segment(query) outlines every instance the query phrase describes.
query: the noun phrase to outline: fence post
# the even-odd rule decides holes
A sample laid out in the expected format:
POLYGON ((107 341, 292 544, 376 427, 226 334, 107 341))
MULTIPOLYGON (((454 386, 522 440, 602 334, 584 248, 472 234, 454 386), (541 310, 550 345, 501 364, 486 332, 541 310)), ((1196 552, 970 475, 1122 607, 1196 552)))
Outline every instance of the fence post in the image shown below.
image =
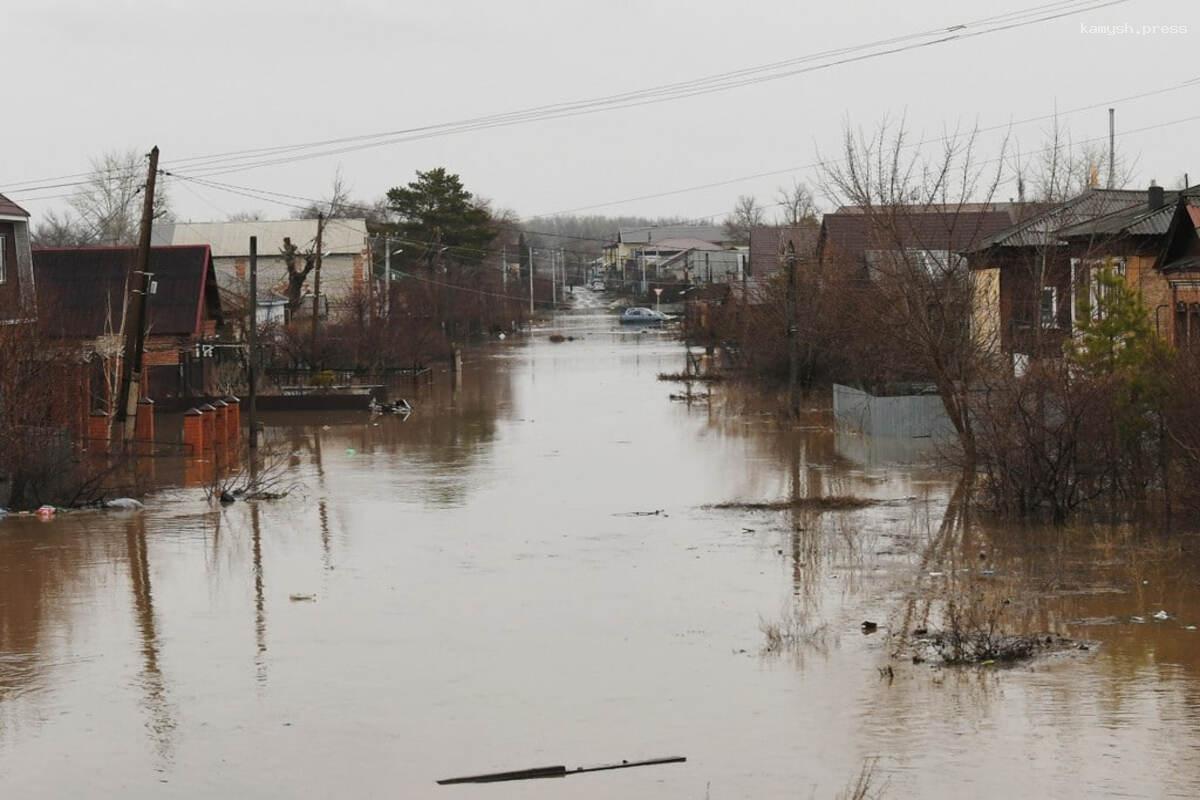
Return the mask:
POLYGON ((195 407, 185 412, 184 417, 183 435, 185 447, 189 449, 189 454, 195 456, 200 455, 204 447, 204 414, 195 407))
POLYGON ((98 454, 105 454, 109 452, 109 415, 105 412, 97 410, 92 412, 88 419, 87 435, 88 443, 88 448, 98 454))
POLYGON ((223 454, 227 447, 229 440, 229 421, 228 404, 222 399, 216 399, 212 404, 216 411, 214 426, 215 430, 213 444, 214 449, 219 449, 223 454))
POLYGON ((135 443, 146 446, 135 448, 139 451, 152 452, 152 446, 155 439, 155 403, 150 397, 144 397, 138 401, 135 424, 135 443))
POLYGON ((199 409, 202 415, 203 435, 202 445, 204 450, 210 450, 214 447, 216 431, 216 421, 217 413, 215 407, 207 403, 200 406, 199 409))
POLYGON ((240 441, 240 400, 235 396, 230 395, 224 399, 227 405, 228 417, 227 423, 228 429, 228 441, 231 448, 237 449, 240 441))

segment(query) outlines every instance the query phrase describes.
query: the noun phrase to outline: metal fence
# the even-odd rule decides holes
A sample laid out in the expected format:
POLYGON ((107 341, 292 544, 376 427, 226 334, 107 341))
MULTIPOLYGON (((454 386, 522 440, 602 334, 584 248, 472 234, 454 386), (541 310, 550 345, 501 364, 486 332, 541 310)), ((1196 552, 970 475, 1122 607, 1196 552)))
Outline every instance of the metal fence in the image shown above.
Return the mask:
POLYGON ((874 437, 944 439, 954 435, 954 429, 946 413, 940 396, 936 394, 910 394, 894 396, 876 396, 854 388, 836 384, 833 388, 833 407, 835 420, 839 429, 857 432, 874 437))

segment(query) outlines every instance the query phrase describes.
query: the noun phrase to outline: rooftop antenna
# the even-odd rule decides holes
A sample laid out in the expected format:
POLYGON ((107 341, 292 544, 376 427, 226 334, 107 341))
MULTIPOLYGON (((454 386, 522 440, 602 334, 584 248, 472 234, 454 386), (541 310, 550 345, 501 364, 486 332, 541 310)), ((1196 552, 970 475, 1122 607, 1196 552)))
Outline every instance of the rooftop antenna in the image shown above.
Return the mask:
POLYGON ((1107 183, 1107 189, 1113 189, 1115 181, 1115 108, 1109 108, 1109 157, 1107 183))

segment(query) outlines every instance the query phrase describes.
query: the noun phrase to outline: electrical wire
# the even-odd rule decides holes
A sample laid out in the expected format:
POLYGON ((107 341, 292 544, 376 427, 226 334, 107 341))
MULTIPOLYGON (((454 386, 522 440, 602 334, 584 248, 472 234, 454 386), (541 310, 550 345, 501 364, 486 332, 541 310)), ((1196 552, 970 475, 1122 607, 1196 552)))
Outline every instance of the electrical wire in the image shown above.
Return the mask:
MULTIPOLYGON (((854 62, 1014 29, 1124 3, 1130 0, 1059 0, 948 26, 825 51, 693 79, 589 99, 542 105, 508 112, 410 128, 288 145, 238 150, 181 159, 165 164, 171 169, 186 163, 194 174, 217 175, 345 153, 402 142, 472 131, 619 109, 696 96, 784 78, 854 62), (340 147, 308 153, 300 152, 332 145, 340 147)), ((86 181, 59 183, 63 179, 89 177, 94 173, 78 173, 49 179, 31 180, 7 184, 6 191, 36 191, 80 185, 86 181)))

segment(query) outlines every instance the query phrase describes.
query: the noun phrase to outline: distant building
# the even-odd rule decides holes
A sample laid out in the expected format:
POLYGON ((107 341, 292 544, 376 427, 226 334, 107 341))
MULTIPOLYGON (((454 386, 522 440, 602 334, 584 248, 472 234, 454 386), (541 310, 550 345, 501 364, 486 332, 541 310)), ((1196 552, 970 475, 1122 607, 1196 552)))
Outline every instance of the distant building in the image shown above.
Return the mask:
POLYGON ((27 212, 4 196, 0 194, 0 324, 34 319, 36 313, 35 290, 27 212))
MULTIPOLYGON (((164 223, 155 225, 152 232, 154 245, 206 245, 210 248, 219 286, 231 308, 244 308, 249 291, 249 238, 257 236, 259 305, 266 301, 269 309, 260 308, 258 315, 276 316, 277 295, 287 296, 287 271, 282 255, 285 238, 302 251, 311 251, 315 246, 318 222, 315 218, 302 220, 164 223)), ((370 242, 365 219, 331 219, 326 221, 322 237, 321 293, 324 307, 335 309, 357 291, 365 289, 370 270, 370 242)), ((304 286, 310 306, 315 276, 310 273, 304 286)))
POLYGON ((665 242, 673 240, 691 240, 713 245, 720 249, 725 249, 733 245, 721 226, 705 225, 666 225, 660 226, 620 229, 614 241, 604 247, 604 259, 606 268, 610 270, 619 270, 625 267, 640 253, 654 250, 656 246, 661 248, 665 242))

